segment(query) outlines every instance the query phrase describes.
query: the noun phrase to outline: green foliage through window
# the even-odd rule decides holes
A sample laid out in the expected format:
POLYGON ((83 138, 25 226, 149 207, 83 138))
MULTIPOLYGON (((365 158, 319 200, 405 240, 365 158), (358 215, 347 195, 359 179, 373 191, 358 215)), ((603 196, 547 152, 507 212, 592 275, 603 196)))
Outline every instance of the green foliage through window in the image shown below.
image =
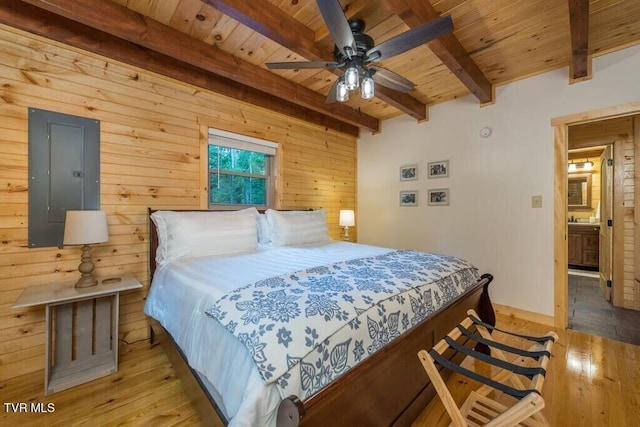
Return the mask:
POLYGON ((265 165, 267 156, 265 154, 213 145, 209 145, 209 170, 218 169, 230 172, 243 172, 253 174, 265 175, 265 165))
POLYGON ((266 154, 214 145, 209 145, 208 163, 209 167, 209 204, 254 205, 268 206, 268 190, 269 158, 266 154))

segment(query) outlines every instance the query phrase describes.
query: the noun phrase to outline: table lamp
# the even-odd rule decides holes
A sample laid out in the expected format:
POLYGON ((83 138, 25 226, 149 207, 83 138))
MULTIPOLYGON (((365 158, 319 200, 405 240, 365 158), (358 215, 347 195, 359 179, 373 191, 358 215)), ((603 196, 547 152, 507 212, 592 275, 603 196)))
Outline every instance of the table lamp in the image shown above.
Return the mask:
POLYGON ((344 235, 343 240, 348 241, 349 239, 348 228, 351 226, 355 226, 354 210, 340 210, 339 219, 339 225, 344 227, 344 235))
POLYGON ((88 210, 80 211, 67 211, 65 221, 63 245, 82 245, 82 249, 81 262, 78 267, 81 277, 75 285, 76 288, 82 288, 96 286, 98 282, 93 275, 94 266, 92 259, 90 244, 107 242, 109 237, 108 234, 106 215, 104 211, 88 210))

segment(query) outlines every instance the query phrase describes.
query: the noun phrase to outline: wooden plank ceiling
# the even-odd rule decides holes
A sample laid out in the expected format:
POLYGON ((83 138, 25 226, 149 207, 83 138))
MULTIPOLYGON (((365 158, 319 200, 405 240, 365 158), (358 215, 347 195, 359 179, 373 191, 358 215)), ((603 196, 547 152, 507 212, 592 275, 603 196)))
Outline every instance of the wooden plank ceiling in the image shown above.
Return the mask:
POLYGON ((267 70, 265 62, 332 60, 333 43, 314 0, 0 0, 0 22, 83 48, 271 109, 348 133, 357 134, 360 128, 378 132, 381 121, 405 113, 420 121, 427 120, 430 105, 473 94, 480 105, 500 101, 494 98, 495 86, 569 65, 568 84, 591 78, 591 57, 640 43, 640 0, 421 0, 339 0, 346 16, 364 19, 367 33, 377 44, 439 16, 451 14, 455 32, 379 63, 418 85, 407 95, 376 85, 376 98, 362 101, 356 93, 347 104, 324 104, 324 98, 341 72, 319 69, 267 70))

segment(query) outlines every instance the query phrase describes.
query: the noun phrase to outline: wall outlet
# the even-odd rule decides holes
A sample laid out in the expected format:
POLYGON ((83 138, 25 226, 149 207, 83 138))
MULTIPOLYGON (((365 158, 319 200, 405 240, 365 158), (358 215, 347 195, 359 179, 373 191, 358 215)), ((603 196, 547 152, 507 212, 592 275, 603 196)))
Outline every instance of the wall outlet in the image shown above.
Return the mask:
POLYGON ((540 195, 536 195, 538 196, 532 196, 531 202, 532 208, 541 208, 542 206, 542 196, 540 195))

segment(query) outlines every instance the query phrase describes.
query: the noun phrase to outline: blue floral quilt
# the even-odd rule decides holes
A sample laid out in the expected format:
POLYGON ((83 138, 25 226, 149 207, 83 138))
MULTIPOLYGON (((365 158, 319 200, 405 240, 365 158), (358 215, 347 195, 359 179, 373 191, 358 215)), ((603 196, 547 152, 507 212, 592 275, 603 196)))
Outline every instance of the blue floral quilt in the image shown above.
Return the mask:
POLYGON ((234 290, 217 301, 206 313, 218 321, 244 344, 254 359, 265 383, 275 382, 283 397, 294 394, 305 398, 314 394, 333 380, 472 286, 479 278, 478 270, 466 261, 453 257, 406 250, 399 250, 372 257, 362 258, 309 269, 268 279, 234 290))

